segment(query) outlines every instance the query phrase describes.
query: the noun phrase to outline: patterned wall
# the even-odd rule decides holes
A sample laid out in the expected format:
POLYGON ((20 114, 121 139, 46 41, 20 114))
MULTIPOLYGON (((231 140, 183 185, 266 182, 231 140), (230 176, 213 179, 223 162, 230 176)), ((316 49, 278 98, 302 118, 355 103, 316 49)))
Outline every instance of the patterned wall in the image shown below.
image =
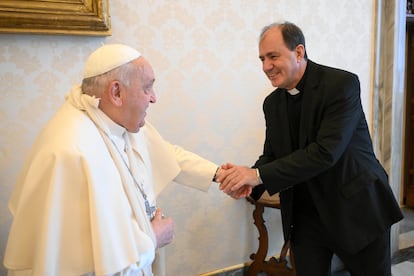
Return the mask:
MULTIPOLYGON (((41 127, 53 114, 63 102, 63 97, 72 85, 79 82, 84 61, 88 54, 103 43, 125 43, 137 48, 151 61, 156 73, 156 90, 159 101, 149 109, 149 119, 167 139, 218 163, 229 162, 251 165, 261 152, 264 134, 264 123, 261 108, 263 99, 272 89, 262 72, 257 50, 257 38, 262 26, 274 21, 289 20, 301 26, 306 36, 309 57, 315 61, 344 68, 356 72, 361 80, 363 105, 370 120, 370 87, 373 1, 307 0, 274 1, 228 0, 174 0, 127 0, 123 1, 110 1, 113 35, 109 37, 95 37, 0 34, 0 255, 2 259, 11 219, 7 206, 7 201, 24 158, 41 127)), ((249 256, 257 247, 257 234, 251 218, 252 205, 243 200, 235 201, 223 194, 214 185, 207 194, 173 183, 160 197, 161 206, 176 222, 175 240, 167 249, 167 269, 170 275, 193 275, 250 261, 249 256)), ((277 210, 266 210, 265 217, 271 233, 270 254, 277 254, 281 243, 280 217, 277 210)))

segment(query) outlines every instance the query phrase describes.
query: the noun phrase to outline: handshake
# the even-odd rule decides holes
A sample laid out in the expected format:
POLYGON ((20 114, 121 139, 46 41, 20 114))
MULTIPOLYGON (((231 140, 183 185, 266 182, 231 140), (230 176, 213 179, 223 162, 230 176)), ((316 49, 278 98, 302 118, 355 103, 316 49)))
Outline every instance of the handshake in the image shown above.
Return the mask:
POLYGON ((249 196, 252 191, 253 187, 254 187, 262 183, 259 175, 257 169, 244 166, 238 166, 230 163, 226 163, 221 166, 218 170, 215 176, 215 181, 220 183, 219 188, 221 190, 233 198, 238 199, 249 196))

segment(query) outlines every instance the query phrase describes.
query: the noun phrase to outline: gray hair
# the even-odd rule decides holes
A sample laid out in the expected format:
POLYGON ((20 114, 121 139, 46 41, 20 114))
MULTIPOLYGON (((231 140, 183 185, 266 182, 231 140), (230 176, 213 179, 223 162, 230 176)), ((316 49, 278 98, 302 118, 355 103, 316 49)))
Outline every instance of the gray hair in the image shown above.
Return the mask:
POLYGON ((101 97, 101 94, 110 82, 116 80, 120 81, 122 84, 128 87, 130 86, 130 81, 131 77, 137 70, 136 65, 131 62, 129 62, 105 73, 100 75, 88 78, 83 79, 81 87, 82 92, 91 96, 101 97))
POLYGON ((267 32, 268 31, 275 28, 280 28, 283 39, 285 44, 288 49, 292 51, 300 44, 304 45, 305 51, 304 57, 306 61, 308 59, 306 49, 305 38, 301 29, 296 25, 290 22, 286 21, 285 22, 279 23, 273 23, 263 27, 259 37, 259 41, 263 41, 262 40, 267 32))

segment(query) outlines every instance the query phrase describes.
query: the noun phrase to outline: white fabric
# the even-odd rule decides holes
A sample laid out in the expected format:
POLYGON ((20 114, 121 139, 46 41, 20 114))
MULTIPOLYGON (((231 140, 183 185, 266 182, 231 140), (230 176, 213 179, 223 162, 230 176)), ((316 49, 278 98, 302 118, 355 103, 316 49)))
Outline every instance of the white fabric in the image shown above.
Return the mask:
POLYGON ((100 75, 105 73, 129 62, 141 56, 141 54, 136 50, 126 45, 120 44, 108 44, 102 46, 94 51, 88 58, 85 64, 83 75, 84 78, 87 78, 100 75))
POLYGON ((213 177, 217 169, 218 165, 203 158, 196 154, 185 150, 181 147, 170 143, 164 140, 152 125, 147 121, 145 125, 138 133, 129 133, 133 138, 131 142, 134 150, 138 151, 140 147, 139 141, 145 139, 150 158, 150 164, 157 167, 152 168, 155 196, 158 196, 163 189, 173 180, 181 184, 206 192, 210 188, 213 177), (176 169, 180 169, 178 175, 176 175, 176 169))
MULTIPOLYGON (((32 149, 19 177, 8 206, 14 217, 4 258, 4 264, 8 269, 23 273, 29 271, 31 275, 81 275, 93 272, 97 275, 152 275, 151 268, 156 244, 151 225, 146 216, 143 200, 116 151, 104 132, 115 138, 123 133, 115 125, 111 125, 97 107, 98 100, 82 94, 78 86, 71 91, 65 104, 42 131, 32 149), (78 109, 86 107, 88 113, 102 130, 100 132, 86 114, 78 109)), ((166 185, 175 179, 187 185, 192 184, 204 190, 208 189, 217 166, 198 156, 165 142, 155 129, 148 123, 136 134, 127 133, 134 151, 140 156, 148 172, 148 179, 153 181, 153 201, 166 185)))
POLYGON ((294 88, 290 90, 287 90, 289 94, 293 96, 299 94, 300 92, 298 89, 294 88))

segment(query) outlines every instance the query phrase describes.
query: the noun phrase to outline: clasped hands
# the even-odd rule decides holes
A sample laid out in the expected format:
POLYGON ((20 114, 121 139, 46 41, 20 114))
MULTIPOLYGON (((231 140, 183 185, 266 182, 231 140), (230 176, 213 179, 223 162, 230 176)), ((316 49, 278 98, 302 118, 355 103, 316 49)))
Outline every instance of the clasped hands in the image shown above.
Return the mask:
MULTIPOLYGON (((220 183, 219 188, 221 190, 233 198, 238 199, 249 196, 254 186, 260 184, 260 181, 255 169, 244 166, 237 166, 230 163, 222 165, 217 172, 215 178, 216 182, 220 183)), ((172 219, 164 216, 161 209, 157 208, 154 216, 151 222, 152 226, 157 242, 156 247, 159 248, 163 247, 168 244, 173 240, 174 232, 174 223, 172 219)))
POLYGON ((261 183, 255 169, 250 168, 246 166, 239 166, 229 163, 227 163, 222 165, 216 174, 216 182, 220 183, 219 188, 221 190, 233 198, 238 199, 249 196, 252 191, 253 187, 254 187, 261 183))

